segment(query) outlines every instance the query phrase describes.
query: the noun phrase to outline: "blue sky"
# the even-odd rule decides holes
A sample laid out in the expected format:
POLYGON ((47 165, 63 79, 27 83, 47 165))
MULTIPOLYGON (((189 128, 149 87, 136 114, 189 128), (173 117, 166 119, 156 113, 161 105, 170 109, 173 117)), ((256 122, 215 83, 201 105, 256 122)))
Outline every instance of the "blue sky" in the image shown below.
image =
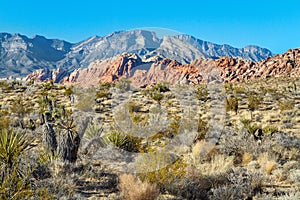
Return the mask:
POLYGON ((78 1, 62 0, 47 0, 43 1, 31 0, 3 0, 0 5, 0 32, 19 33, 26 35, 30 37, 36 34, 45 36, 48 38, 57 38, 66 40, 72 42, 78 42, 92 36, 97 35, 102 36, 111 33, 115 31, 133 29, 143 27, 160 27, 174 30, 197 37, 197 38, 220 44, 228 44, 237 47, 242 47, 250 44, 257 45, 268 48, 275 53, 284 53, 287 49, 300 47, 300 1, 295 0, 279 1, 266 1, 260 0, 244 1, 187 1, 170 1, 156 0, 142 1, 144 0, 134 1, 124 0, 120 1, 82 0, 78 1))

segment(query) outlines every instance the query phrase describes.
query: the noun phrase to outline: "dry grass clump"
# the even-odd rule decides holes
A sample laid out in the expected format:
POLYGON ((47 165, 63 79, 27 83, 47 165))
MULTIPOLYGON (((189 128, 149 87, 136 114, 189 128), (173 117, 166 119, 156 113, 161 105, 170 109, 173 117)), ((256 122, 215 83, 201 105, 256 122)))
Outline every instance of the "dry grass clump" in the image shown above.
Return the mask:
POLYGON ((224 174, 234 166, 234 157, 230 156, 223 155, 221 154, 217 154, 219 155, 215 155, 210 162, 197 163, 195 166, 197 169, 201 171, 203 175, 212 176, 216 175, 217 174, 224 174))
POLYGON ((215 144, 211 143, 212 142, 207 142, 203 140, 196 142, 194 146, 192 148, 192 154, 194 162, 195 163, 199 162, 201 160, 210 160, 216 153, 216 151, 215 144))
POLYGON ((276 167, 277 163, 276 164, 276 159, 268 153, 262 153, 258 158, 258 162, 262 168, 263 168, 266 173, 266 174, 270 175, 272 172, 276 167))
POLYGON ((253 155, 250 153, 246 152, 243 154, 242 161, 242 165, 246 165, 253 160, 253 155))
POLYGON ((153 200, 157 198, 159 194, 160 193, 158 188, 155 184, 151 184, 147 182, 143 182, 138 179, 131 174, 123 174, 119 176, 120 183, 119 181, 119 186, 118 186, 124 199, 129 200, 153 200))

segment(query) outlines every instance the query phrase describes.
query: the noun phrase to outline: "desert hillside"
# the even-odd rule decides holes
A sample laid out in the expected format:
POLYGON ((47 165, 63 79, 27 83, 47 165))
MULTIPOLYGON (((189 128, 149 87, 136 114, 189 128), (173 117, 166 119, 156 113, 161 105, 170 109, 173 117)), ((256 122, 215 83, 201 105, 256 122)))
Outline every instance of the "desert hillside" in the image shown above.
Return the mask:
MULTIPOLYGON (((0 125, 2 132, 0 140, 0 160, 3 171, 0 176, 3 181, 0 186, 1 198, 10 199, 14 197, 26 199, 45 198, 62 199, 228 199, 233 198, 240 199, 299 199, 300 119, 300 81, 298 77, 283 76, 275 78, 268 75, 264 78, 224 83, 217 79, 208 79, 206 84, 171 84, 167 82, 160 82, 144 88, 134 87, 131 83, 136 79, 121 79, 116 82, 95 83, 91 86, 57 84, 52 81, 41 82, 8 80, 1 82, 1 105, 0 125)), ((257 64, 225 58, 214 62, 221 68, 252 65, 255 73, 261 73, 258 66, 264 63, 267 68, 277 62, 276 72, 280 72, 283 59, 286 59, 291 75, 297 70, 299 61, 292 56, 294 51, 257 64)), ((168 67, 183 71, 183 66, 176 62, 163 59, 159 63, 166 63, 168 67)), ((138 58, 134 57, 132 62, 122 72, 133 69, 138 58)), ((201 70, 191 66, 190 70, 201 70)))

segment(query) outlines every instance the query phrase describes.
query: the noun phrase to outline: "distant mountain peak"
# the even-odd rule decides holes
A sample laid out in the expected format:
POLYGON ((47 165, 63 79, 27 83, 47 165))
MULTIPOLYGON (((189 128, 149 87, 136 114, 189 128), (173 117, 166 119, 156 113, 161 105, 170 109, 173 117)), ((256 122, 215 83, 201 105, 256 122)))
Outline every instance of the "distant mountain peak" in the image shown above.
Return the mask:
POLYGON ((0 33, 0 65, 1 73, 0 77, 5 77, 13 75, 18 76, 23 76, 37 69, 51 69, 62 68, 66 70, 77 68, 86 68, 92 62, 109 58, 125 52, 130 53, 134 53, 144 59, 152 58, 156 56, 160 58, 168 58, 172 60, 176 60, 181 63, 187 64, 198 58, 205 58, 216 59, 223 56, 242 58, 246 60, 259 61, 267 58, 273 56, 272 52, 266 49, 251 45, 239 49, 228 45, 220 45, 198 39, 198 38, 185 34, 171 35, 166 34, 164 38, 159 38, 156 32, 147 30, 137 29, 138 30, 120 31, 114 32, 105 36, 94 36, 78 43, 74 44, 58 39, 48 39, 43 36, 36 35, 31 38, 18 34, 0 33))

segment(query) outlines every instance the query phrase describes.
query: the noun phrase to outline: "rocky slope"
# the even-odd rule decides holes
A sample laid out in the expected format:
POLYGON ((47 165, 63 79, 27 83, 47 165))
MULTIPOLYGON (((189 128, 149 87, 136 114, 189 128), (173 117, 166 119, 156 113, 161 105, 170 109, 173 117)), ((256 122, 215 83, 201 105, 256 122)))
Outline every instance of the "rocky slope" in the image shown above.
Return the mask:
POLYGON ((27 79, 42 81, 48 78, 58 82, 69 84, 94 85, 100 82, 112 82, 124 78, 130 78, 132 83, 137 86, 149 85, 160 82, 165 81, 172 83, 198 84, 213 80, 228 82, 235 82, 244 81, 261 78, 284 76, 300 76, 300 49, 290 50, 284 54, 267 59, 257 63, 250 61, 245 61, 233 58, 223 57, 216 60, 199 58, 189 64, 183 65, 175 60, 165 58, 155 57, 146 62, 141 59, 137 54, 127 54, 118 55, 112 58, 92 62, 88 68, 84 69, 77 69, 70 73, 63 70, 58 70, 50 71, 40 70, 29 75, 27 79))
POLYGON ((242 58, 246 60, 259 61, 274 56, 269 50, 254 46, 249 46, 240 49, 232 47, 228 45, 219 45, 197 39, 191 36, 186 35, 166 36, 161 39, 153 32, 142 30, 132 30, 130 31, 124 31, 116 32, 106 36, 100 37, 96 36, 75 44, 70 43, 62 40, 52 39, 47 39, 41 36, 36 36, 29 38, 23 35, 17 34, 0 33, 0 69, 1 71, 0 78, 11 76, 24 76, 38 69, 49 70, 61 68, 66 71, 71 71, 77 68, 86 68, 94 61, 110 58, 123 53, 134 53, 141 57, 144 61, 155 56, 172 59, 184 64, 187 64, 198 58, 207 58, 216 59, 223 56, 242 58))
POLYGON ((72 45, 70 43, 60 40, 51 40, 41 36, 34 36, 33 38, 29 38, 23 35, 17 34, 0 33, 0 70, 1 72, 0 77, 7 77, 12 75, 16 76, 20 76, 25 75, 35 70, 40 68, 49 69, 54 69, 56 66, 56 62, 64 58, 66 53, 69 52, 72 45))

